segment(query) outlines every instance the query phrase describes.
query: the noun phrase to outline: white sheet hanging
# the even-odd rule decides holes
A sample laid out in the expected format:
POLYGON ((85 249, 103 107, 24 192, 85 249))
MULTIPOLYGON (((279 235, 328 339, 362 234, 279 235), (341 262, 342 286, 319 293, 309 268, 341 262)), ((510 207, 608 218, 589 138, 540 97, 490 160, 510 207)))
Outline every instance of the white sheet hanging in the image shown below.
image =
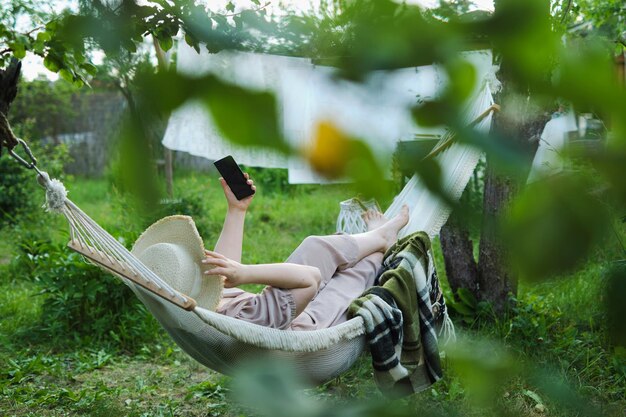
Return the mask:
MULTIPOLYGON (((371 74, 362 85, 332 78, 333 68, 314 66, 308 59, 259 54, 226 51, 210 55, 203 49, 200 54, 183 42, 179 42, 177 68, 182 73, 194 76, 213 73, 229 81, 248 88, 274 91, 277 98, 280 121, 285 138, 296 147, 303 147, 313 138, 317 124, 323 120, 330 121, 348 134, 366 141, 383 166, 388 165, 397 141, 412 139, 418 133, 442 133, 444 128, 426 129, 418 126, 413 122, 409 108, 420 98, 424 99, 436 96, 446 82, 441 68, 428 66, 390 71, 377 71, 371 74)), ((264 148, 241 147, 224 140, 207 110, 200 103, 187 103, 172 114, 163 141, 165 147, 214 160, 230 154, 239 162, 251 166, 289 168, 289 183, 322 183, 327 181, 313 173, 306 162, 296 157, 288 158, 264 148)), ((491 51, 466 52, 465 58, 474 64, 481 79, 493 78, 491 51)))
POLYGON ((548 121, 543 130, 527 181, 529 183, 557 174, 563 170, 564 166, 564 161, 560 153, 565 145, 568 132, 574 131, 578 129, 573 111, 570 111, 548 121))

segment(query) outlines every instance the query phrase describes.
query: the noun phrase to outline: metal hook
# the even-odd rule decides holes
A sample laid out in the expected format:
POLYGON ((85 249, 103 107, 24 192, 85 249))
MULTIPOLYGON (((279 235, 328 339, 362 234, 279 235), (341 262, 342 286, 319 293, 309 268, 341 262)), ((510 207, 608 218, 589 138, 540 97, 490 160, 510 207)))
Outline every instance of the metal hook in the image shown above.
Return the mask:
POLYGON ((28 169, 33 169, 39 172, 38 168, 36 167, 37 161, 32 152, 24 140, 16 138, 19 144, 21 144, 26 154, 30 160, 30 162, 27 161, 20 156, 11 149, 8 150, 9 154, 19 163, 28 169))

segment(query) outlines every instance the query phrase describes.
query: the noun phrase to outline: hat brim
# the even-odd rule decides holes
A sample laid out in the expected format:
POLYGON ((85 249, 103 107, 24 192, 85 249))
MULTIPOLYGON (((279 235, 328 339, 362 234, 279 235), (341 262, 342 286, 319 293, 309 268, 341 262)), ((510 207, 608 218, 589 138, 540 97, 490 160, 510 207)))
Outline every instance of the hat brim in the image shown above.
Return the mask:
MULTIPOLYGON (((199 276, 185 278, 200 280, 201 288, 198 295, 194 297, 200 307, 214 311, 217 307, 222 296, 223 282, 219 276, 206 275, 201 272, 205 269, 201 263, 205 256, 203 242, 191 217, 182 215, 175 215, 166 217, 154 223, 143 232, 134 244, 131 253, 140 259, 143 252, 151 246, 162 243, 170 243, 183 247, 198 266, 199 276)), ((166 281, 168 277, 159 277, 166 281)))

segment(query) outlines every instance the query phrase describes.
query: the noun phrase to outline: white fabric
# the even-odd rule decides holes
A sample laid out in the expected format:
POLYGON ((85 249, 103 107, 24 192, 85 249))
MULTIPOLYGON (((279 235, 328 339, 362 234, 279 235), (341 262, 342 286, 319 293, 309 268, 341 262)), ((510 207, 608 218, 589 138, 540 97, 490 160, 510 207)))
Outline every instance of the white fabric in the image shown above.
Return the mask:
MULTIPOLYGON (((179 42, 177 69, 182 73, 197 77, 211 72, 230 82, 249 88, 274 91, 276 95, 279 115, 284 136, 296 149, 304 148, 313 138, 319 121, 329 121, 350 135, 366 141, 383 166, 388 166, 397 141, 413 139, 415 134, 442 134, 443 128, 422 128, 413 123, 409 108, 420 99, 432 98, 440 92, 446 81, 443 71, 438 66, 427 66, 390 71, 378 71, 371 74, 362 85, 334 79, 332 67, 315 67, 308 59, 226 51, 211 55, 203 48, 199 54, 184 42, 179 42)), ((289 183, 322 183, 327 182, 311 171, 307 163, 298 157, 288 158, 264 148, 246 148, 234 145, 223 138, 203 105, 194 102, 185 104, 171 115, 163 141, 165 147, 214 160, 230 154, 241 164, 264 167, 289 168, 289 183)), ((479 79, 493 80, 492 56, 490 50, 464 53, 464 58, 475 65, 479 79)))
POLYGON ((554 118, 547 122, 541 135, 537 151, 535 155, 527 182, 530 183, 549 176, 557 174, 564 169, 563 160, 560 154, 565 145, 568 132, 574 131, 578 129, 576 123, 574 112, 571 111, 554 118))
MULTIPOLYGON (((401 230, 398 236, 402 237, 416 231, 425 231, 431 239, 438 235, 441 228, 447 220, 451 209, 443 200, 426 188, 418 177, 414 175, 385 212, 385 216, 389 218, 396 215, 404 203, 409 206, 410 217, 407 226, 401 230)), ((453 200, 458 200, 471 177, 474 170, 481 156, 480 150, 468 145, 455 143, 435 158, 438 162, 441 169, 442 191, 453 200)), ((467 124, 474 120, 492 105, 493 101, 489 85, 486 82, 475 100, 471 101, 464 116, 467 124)), ((474 127, 478 130, 486 133, 490 128, 492 113, 491 113, 474 127)))

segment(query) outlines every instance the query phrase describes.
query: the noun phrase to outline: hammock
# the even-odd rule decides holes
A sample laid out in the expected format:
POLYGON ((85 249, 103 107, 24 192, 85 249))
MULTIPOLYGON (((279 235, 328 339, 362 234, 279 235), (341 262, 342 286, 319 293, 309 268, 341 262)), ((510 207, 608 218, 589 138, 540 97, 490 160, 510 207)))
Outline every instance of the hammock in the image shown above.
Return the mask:
MULTIPOLYGON (((320 383, 336 377, 351 367, 365 348, 363 321, 359 316, 332 328, 313 331, 290 331, 268 328, 226 316, 198 307, 193 299, 179 292, 145 266, 128 250, 67 198, 67 192, 62 184, 37 168, 36 161, 29 152, 24 142, 20 141, 32 162, 27 162, 11 151, 12 155, 21 163, 39 173, 38 180, 45 189, 48 209, 64 214, 69 223, 71 240, 67 245, 98 266, 122 279, 133 291, 182 349, 200 363, 223 374, 232 374, 237 365, 249 358, 269 357, 293 364, 297 372, 313 383, 320 383)), ((411 207, 411 216, 404 234, 423 229, 433 238, 448 217, 450 208, 423 187, 417 177, 413 177, 385 213, 392 216, 405 203, 411 207)), ((453 198, 459 199, 481 155, 476 149, 455 143, 435 157, 442 166, 443 191, 453 198)), ((487 85, 466 116, 468 121, 474 121, 476 130, 488 131, 493 107, 490 92, 487 85)))

